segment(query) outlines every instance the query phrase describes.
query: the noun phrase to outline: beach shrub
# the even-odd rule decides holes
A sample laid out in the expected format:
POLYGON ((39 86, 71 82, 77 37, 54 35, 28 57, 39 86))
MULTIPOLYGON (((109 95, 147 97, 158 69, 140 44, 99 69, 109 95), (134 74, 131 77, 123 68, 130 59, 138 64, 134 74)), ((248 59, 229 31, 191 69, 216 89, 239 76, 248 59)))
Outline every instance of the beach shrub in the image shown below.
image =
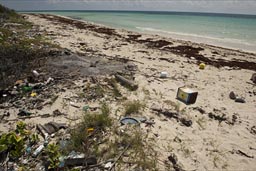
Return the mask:
POLYGON ((138 113, 143 109, 145 108, 145 105, 140 102, 136 100, 132 101, 127 102, 124 106, 125 106, 125 114, 126 116, 129 115, 138 113))
POLYGON ((59 150, 59 146, 55 144, 48 144, 46 150, 45 148, 45 152, 47 155, 49 163, 48 169, 54 169, 58 168, 59 164, 60 166, 60 161, 59 159, 61 155, 60 151, 59 150))
POLYGON ((97 154, 98 150, 98 143, 103 137, 103 132, 112 125, 112 120, 110 116, 109 117, 110 111, 110 110, 109 106, 105 103, 103 103, 101 107, 101 112, 97 113, 93 113, 85 112, 80 123, 73 129, 71 131, 71 137, 70 142, 66 149, 65 148, 64 153, 69 152, 73 150, 82 152, 89 155, 92 154, 97 154))

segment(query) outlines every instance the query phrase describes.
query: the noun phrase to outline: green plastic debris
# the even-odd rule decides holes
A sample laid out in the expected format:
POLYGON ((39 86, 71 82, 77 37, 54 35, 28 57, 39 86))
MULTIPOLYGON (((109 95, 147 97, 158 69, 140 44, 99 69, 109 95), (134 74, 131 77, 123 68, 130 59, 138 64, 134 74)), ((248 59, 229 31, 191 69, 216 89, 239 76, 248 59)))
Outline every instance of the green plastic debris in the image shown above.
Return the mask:
POLYGON ((28 92, 32 91, 33 88, 30 86, 23 86, 22 89, 24 92, 28 92))
POLYGON ((86 112, 89 108, 89 106, 87 105, 83 107, 83 111, 85 111, 86 112))

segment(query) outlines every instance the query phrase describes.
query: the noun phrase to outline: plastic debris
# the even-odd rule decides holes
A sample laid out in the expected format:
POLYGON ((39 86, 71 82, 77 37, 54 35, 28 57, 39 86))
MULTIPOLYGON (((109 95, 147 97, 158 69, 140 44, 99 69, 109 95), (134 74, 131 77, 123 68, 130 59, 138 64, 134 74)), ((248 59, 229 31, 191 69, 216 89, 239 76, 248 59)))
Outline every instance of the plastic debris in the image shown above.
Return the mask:
POLYGON ((37 93, 33 92, 29 95, 32 97, 38 96, 37 95, 37 93))
POLYGON ((237 98, 236 97, 235 102, 241 103, 245 103, 245 100, 242 98, 237 98))
POLYGON ((204 63, 200 63, 199 65, 199 69, 200 69, 204 70, 206 65, 204 63))
POLYGON ((53 81, 54 79, 50 77, 49 77, 45 83, 46 85, 53 81))
POLYGON ((160 73, 160 78, 167 78, 168 74, 166 71, 160 73))
POLYGON ((105 170, 106 169, 108 169, 112 167, 113 163, 113 161, 110 161, 108 162, 104 165, 105 170))
POLYGON ((67 166, 82 166, 86 165, 86 166, 90 165, 94 165, 97 164, 97 159, 94 157, 87 157, 83 154, 80 154, 74 151, 72 151, 68 156, 64 157, 64 165, 67 166))
POLYGON ((35 70, 32 71, 32 72, 35 77, 38 77, 40 74, 35 70))
POLYGON ((121 119, 120 122, 122 125, 131 124, 139 124, 140 123, 137 119, 130 117, 125 117, 121 119))
POLYGON ((88 128, 87 131, 88 133, 92 133, 94 130, 94 128, 88 128))
POLYGON ((22 89, 25 93, 26 92, 32 91, 33 88, 30 86, 23 86, 22 89))
POLYGON ((34 156, 34 158, 38 156, 43 150, 45 146, 44 145, 43 143, 42 145, 41 145, 36 149, 32 155, 33 158, 34 156))
POLYGON ((83 108, 83 112, 84 110, 86 112, 89 108, 88 104, 87 106, 86 104, 83 108))

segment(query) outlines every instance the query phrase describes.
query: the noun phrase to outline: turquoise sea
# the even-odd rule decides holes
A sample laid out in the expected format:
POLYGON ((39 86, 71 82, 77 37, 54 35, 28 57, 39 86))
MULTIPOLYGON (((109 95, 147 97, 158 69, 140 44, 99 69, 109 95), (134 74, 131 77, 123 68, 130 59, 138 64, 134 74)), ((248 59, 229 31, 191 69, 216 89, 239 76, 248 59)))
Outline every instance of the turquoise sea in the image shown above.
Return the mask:
POLYGON ((203 43, 237 49, 241 49, 245 51, 251 51, 256 52, 256 16, 252 15, 226 14, 196 13, 174 12, 135 12, 113 11, 42 11, 39 13, 45 13, 56 14, 97 23, 116 28, 122 28, 128 30, 153 34, 158 34, 166 37, 170 37, 178 39, 188 40, 200 43, 203 43))

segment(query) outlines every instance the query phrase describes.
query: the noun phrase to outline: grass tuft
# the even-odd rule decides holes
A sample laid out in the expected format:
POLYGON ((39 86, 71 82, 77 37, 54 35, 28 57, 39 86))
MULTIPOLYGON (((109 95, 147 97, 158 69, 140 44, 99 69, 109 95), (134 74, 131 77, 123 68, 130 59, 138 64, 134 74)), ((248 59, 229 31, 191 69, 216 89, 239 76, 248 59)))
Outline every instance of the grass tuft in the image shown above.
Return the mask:
POLYGON ((140 102, 136 100, 135 101, 131 101, 126 103, 125 106, 125 116, 138 113, 143 109, 145 108, 145 105, 140 102))

